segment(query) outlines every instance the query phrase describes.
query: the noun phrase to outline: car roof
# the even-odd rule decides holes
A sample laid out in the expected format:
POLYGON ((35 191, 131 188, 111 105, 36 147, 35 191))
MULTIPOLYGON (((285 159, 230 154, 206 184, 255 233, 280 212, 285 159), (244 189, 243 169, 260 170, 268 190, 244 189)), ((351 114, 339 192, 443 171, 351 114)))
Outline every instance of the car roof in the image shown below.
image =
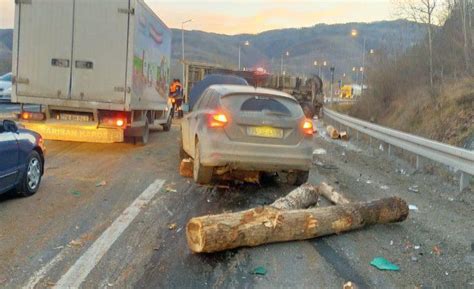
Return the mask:
POLYGON ((258 87, 241 85, 217 85, 213 85, 208 88, 215 90, 222 96, 233 94, 249 94, 270 95, 277 96, 290 99, 295 101, 295 98, 289 94, 281 91, 270 89, 258 87))

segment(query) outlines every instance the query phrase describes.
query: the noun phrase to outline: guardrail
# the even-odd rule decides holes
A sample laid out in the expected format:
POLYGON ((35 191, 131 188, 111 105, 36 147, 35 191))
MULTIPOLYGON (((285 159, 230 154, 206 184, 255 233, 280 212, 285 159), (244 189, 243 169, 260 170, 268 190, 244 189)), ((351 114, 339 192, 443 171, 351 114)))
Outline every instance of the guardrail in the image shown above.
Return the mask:
MULTIPOLYGON (((460 172, 460 185, 459 187, 461 191, 470 185, 470 177, 474 175, 474 152, 435 141, 381 126, 355 118, 324 108, 324 116, 329 118, 338 123, 386 143, 388 144, 388 154, 391 155, 391 145, 416 154, 416 166, 419 170, 421 160, 419 157, 421 156, 433 161, 437 162, 452 168, 460 172)), ((357 139, 359 138, 357 132, 357 139)))

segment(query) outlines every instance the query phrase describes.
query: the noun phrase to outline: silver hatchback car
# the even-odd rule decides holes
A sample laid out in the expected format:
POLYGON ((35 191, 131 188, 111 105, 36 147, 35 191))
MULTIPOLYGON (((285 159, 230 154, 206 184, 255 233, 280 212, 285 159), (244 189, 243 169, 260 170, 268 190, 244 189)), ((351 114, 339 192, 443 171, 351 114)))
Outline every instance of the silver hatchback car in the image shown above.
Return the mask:
POLYGON ((194 161, 194 179, 197 183, 204 184, 210 183, 217 168, 226 168, 232 170, 272 172, 287 172, 289 183, 301 184, 307 181, 309 172, 312 162, 312 148, 313 128, 312 121, 305 118, 303 111, 297 101, 290 95, 279 91, 248 86, 234 85, 213 85, 205 90, 189 114, 184 117, 181 124, 182 136, 181 158, 192 157, 194 161))

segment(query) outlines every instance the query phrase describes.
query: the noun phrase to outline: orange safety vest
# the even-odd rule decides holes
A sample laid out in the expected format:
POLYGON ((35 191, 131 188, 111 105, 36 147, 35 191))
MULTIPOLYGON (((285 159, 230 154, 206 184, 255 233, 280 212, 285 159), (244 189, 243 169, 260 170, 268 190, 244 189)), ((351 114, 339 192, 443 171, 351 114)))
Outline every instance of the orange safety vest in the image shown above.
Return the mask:
POLYGON ((176 92, 177 90, 177 84, 178 83, 174 82, 170 85, 170 92, 171 94, 176 92))

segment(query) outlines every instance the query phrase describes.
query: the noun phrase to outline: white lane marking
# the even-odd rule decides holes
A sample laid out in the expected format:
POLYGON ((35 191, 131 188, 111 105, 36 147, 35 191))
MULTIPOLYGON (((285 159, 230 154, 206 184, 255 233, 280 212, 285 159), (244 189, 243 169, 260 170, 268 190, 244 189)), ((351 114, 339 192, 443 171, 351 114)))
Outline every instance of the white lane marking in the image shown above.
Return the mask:
POLYGON ((62 250, 59 254, 55 256, 52 260, 40 269, 39 271, 35 272, 28 282, 23 288, 26 289, 32 289, 36 286, 38 282, 44 278, 50 269, 63 259, 64 259, 65 251, 66 250, 62 250))
POLYGON ((88 275, 110 248, 140 212, 153 198, 160 190, 165 181, 158 179, 153 183, 127 208, 123 212, 102 234, 61 278, 56 284, 54 288, 79 288, 88 275))

